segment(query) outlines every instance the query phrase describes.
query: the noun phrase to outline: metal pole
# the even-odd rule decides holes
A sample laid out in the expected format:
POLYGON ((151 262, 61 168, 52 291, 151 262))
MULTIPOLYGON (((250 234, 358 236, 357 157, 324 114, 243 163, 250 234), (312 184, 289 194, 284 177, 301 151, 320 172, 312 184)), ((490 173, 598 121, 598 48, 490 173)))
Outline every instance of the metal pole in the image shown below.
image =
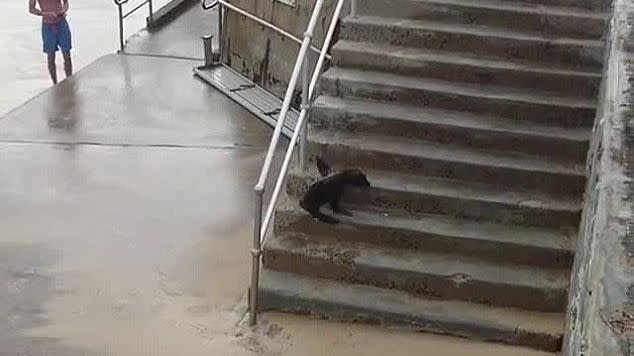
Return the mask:
POLYGON ((223 10, 223 5, 219 2, 218 9, 218 31, 217 35, 218 39, 218 63, 222 63, 223 51, 223 18, 224 11, 223 10))
POLYGON ((351 9, 350 13, 352 17, 356 17, 357 16, 358 8, 357 0, 351 0, 351 9))
POLYGON ((261 250, 261 234, 262 210, 264 189, 257 188, 254 190, 255 194, 255 209, 253 233, 253 248, 251 249, 252 259, 252 275, 251 284, 249 290, 249 323, 252 327, 257 324, 258 301, 259 277, 261 250))
POLYGON ((207 35, 202 37, 203 42, 204 58, 204 63, 205 67, 209 67, 213 65, 214 63, 214 54, 212 45, 213 41, 213 35, 207 35))
MULTIPOLYGON (((308 52, 304 60, 302 71, 302 97, 301 110, 305 110, 307 116, 310 105, 309 89, 310 83, 309 65, 310 66, 309 60, 310 56, 308 52)), ((308 120, 304 120, 304 124, 300 125, 300 130, 299 161, 300 170, 305 171, 307 164, 307 150, 306 121, 308 120)))
POLYGON ((118 4, 119 20, 119 31, 120 51, 124 52, 125 43, 124 40, 124 24, 122 4, 118 4))
POLYGON ((149 16, 149 21, 151 25, 153 22, 153 0, 148 0, 149 16))

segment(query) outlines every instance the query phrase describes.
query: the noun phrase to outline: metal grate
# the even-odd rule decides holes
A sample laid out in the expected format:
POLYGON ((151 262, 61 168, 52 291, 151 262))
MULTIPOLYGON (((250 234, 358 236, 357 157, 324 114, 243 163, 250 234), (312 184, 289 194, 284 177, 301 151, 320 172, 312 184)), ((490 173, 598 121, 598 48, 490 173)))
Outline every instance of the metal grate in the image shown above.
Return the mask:
MULTIPOLYGON (((262 88, 232 69, 225 65, 215 65, 217 66, 195 68, 194 73, 203 80, 222 92, 240 105, 248 110, 261 120, 273 127, 276 125, 282 105, 282 100, 262 88)), ((300 113, 291 108, 288 112, 282 132, 289 139, 292 135, 300 113)))

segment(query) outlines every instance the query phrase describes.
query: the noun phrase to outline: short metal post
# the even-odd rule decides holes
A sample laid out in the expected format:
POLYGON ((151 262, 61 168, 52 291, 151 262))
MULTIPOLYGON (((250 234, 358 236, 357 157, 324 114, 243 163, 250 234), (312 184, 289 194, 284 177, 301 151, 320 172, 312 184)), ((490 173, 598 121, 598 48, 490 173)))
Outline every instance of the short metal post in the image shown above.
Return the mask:
POLYGON ((119 21, 119 32, 120 52, 124 52, 125 47, 124 34, 124 22, 122 4, 116 4, 118 5, 118 9, 119 17, 118 15, 119 21))
POLYGON ((310 108, 309 88, 311 77, 310 79, 309 68, 310 65, 309 60, 309 53, 308 51, 304 59, 302 70, 302 97, 301 110, 306 110, 306 118, 300 128, 299 145, 299 166, 302 171, 306 170, 307 162, 307 132, 308 112, 310 108))
POLYGON ((358 12, 357 0, 351 0, 351 12, 350 10, 351 17, 356 17, 358 12))
POLYGON ((217 34, 218 42, 218 63, 222 62, 223 50, 223 25, 224 21, 223 16, 224 12, 223 9, 223 5, 219 3, 218 6, 218 30, 217 34))
POLYGON ((148 0, 148 4, 149 14, 148 19, 149 17, 149 23, 152 24, 153 24, 153 0, 148 0))
POLYGON ((214 63, 213 41, 213 35, 207 35, 202 37, 203 42, 204 58, 204 63, 205 67, 209 67, 213 65, 214 63))
POLYGON ((255 187, 255 210, 253 232, 253 247, 251 251, 252 257, 252 275, 251 284, 249 290, 249 323, 252 327, 257 324, 258 301, 259 278, 260 266, 260 258, 262 253, 261 248, 261 236, 262 214, 262 210, 264 189, 261 187, 255 187))

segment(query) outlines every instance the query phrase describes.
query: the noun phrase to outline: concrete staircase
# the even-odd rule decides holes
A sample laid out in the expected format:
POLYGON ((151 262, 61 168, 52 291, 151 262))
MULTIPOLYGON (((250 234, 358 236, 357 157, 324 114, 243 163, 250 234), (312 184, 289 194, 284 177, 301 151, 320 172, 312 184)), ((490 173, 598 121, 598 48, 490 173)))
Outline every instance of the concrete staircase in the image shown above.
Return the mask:
POLYGON ((554 352, 560 349, 575 235, 579 221, 585 178, 585 161, 601 77, 603 54, 602 36, 609 17, 602 1, 546 0, 360 0, 360 16, 344 19, 340 39, 333 49, 334 66, 324 74, 310 121, 309 142, 311 160, 318 154, 337 169, 360 167, 373 185, 369 190, 349 189, 343 201, 353 216, 339 216, 341 223, 335 226, 313 221, 296 203, 304 191, 319 176, 313 166, 306 172, 293 170, 287 180, 286 197, 276 212, 275 229, 265 244, 261 300, 263 310, 279 310, 347 320, 408 327, 419 330, 526 346, 554 352))

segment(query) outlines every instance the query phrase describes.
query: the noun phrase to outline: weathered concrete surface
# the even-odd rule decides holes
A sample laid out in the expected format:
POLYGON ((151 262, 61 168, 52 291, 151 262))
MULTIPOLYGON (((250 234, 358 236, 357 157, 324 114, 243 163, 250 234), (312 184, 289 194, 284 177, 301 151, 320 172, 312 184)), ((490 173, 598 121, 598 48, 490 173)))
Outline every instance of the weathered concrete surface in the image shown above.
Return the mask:
MULTIPOLYGON (((406 327, 411 330, 441 334, 448 334, 477 340, 535 347, 553 352, 560 347, 563 315, 548 313, 537 313, 486 305, 439 299, 421 299, 403 292, 355 284, 344 283, 325 279, 314 279, 296 274, 267 270, 263 274, 263 284, 261 292, 262 310, 275 310, 318 317, 326 316, 350 322, 401 328, 406 327), (366 298, 356 298, 363 294, 366 298)), ((524 352, 520 347, 508 352, 512 354, 524 352)), ((464 348, 464 352, 468 353, 470 348, 464 348)), ((431 353, 441 352, 442 348, 431 353)), ((398 347, 400 356, 402 348, 398 347)), ((340 255, 341 260, 346 258, 340 255)))
MULTIPOLYGON (((393 174, 375 171, 370 171, 372 188, 367 189, 351 189, 344 195, 343 202, 350 207, 373 210, 383 214, 390 209, 396 209, 394 216, 404 213, 414 216, 421 214, 439 214, 481 221, 485 220, 512 225, 527 226, 538 226, 566 231, 575 231, 581 208, 581 202, 577 199, 567 199, 563 197, 555 197, 544 194, 533 194, 519 191, 509 192, 507 188, 472 183, 468 184, 429 177, 422 177, 401 175, 395 178, 393 174)), ((318 173, 306 174, 294 171, 288 175, 287 191, 289 195, 298 199, 318 177, 318 173)))
POLYGON ((311 129, 309 151, 313 154, 322 156, 326 161, 339 167, 344 167, 351 162, 358 166, 362 166, 369 170, 407 172, 404 174, 449 178, 485 184, 498 184, 519 189, 535 190, 560 196, 567 200, 574 194, 580 194, 583 190, 585 179, 583 172, 583 166, 575 162, 560 162, 549 157, 523 157, 511 152, 488 152, 418 140, 406 140, 400 137, 374 137, 370 140, 360 135, 340 132, 334 133, 325 130, 311 129))
POLYGON ((297 234, 310 235, 317 241, 321 239, 359 242, 390 249, 405 249, 409 251, 424 251, 431 253, 470 255, 483 260, 508 263, 519 263, 530 266, 570 268, 574 257, 573 234, 559 231, 536 227, 526 227, 492 222, 486 223, 477 223, 466 219, 420 214, 416 216, 386 214, 376 211, 351 210, 352 216, 337 215, 337 219, 345 223, 331 226, 316 221, 302 211, 294 200, 289 199, 282 204, 276 212, 275 221, 275 231, 280 234, 285 231, 297 234))
POLYGON ((580 39, 557 36, 527 33, 514 27, 505 27, 463 25, 440 22, 408 20, 386 17, 358 17, 356 18, 346 18, 342 23, 341 38, 349 40, 386 43, 402 46, 451 51, 503 58, 509 60, 520 60, 554 66, 559 68, 600 69, 602 65, 603 42, 597 39, 580 39))
POLYGON ((263 317, 257 329, 235 324, 243 317, 248 274, 252 185, 261 164, 262 154, 271 130, 222 95, 191 77, 191 68, 198 62, 135 56, 107 56, 0 120, 0 166, 5 174, 0 175, 0 285, 0 317, 0 355, 60 356, 289 355, 351 355, 380 356, 398 349, 401 356, 442 353, 449 356, 519 355, 539 356, 545 353, 436 336, 391 331, 269 314, 263 317))
POLYGON ((216 35, 217 31, 217 15, 216 11, 204 11, 201 7, 199 1, 191 0, 187 0, 185 4, 178 11, 177 20, 153 29, 145 29, 140 31, 129 38, 126 45, 126 53, 135 54, 181 57, 195 59, 202 61, 203 57, 203 46, 201 37, 208 34, 216 35))
MULTIPOLYGON (((333 47, 334 65, 321 78, 317 112, 311 117, 308 134, 309 171, 293 170, 287 180, 287 199, 296 200, 318 175, 311 169, 317 156, 339 171, 358 167, 367 177, 371 186, 347 189, 340 202, 343 207, 354 209, 354 215, 322 228, 276 221, 276 232, 264 245, 263 309, 302 313, 331 318, 401 326, 477 339, 510 343, 559 352, 564 331, 562 322, 555 333, 538 332, 534 339, 513 338, 513 330, 522 330, 527 319, 517 313, 517 327, 492 330, 483 306, 512 307, 528 311, 558 312, 559 321, 564 321, 570 265, 558 267, 552 254, 550 263, 522 265, 527 259, 515 259, 502 247, 496 251, 509 259, 484 253, 491 241, 480 236, 475 243, 486 248, 471 248, 467 230, 454 231, 446 224, 436 229, 446 245, 460 245, 454 249, 436 245, 442 252, 411 248, 410 242, 426 240, 431 226, 416 225, 418 214, 433 215, 427 224, 437 224, 439 220, 464 221, 482 231, 493 224, 506 225, 520 241, 527 227, 549 231, 538 240, 578 229, 585 181, 585 156, 597 106, 596 92, 603 65, 602 23, 610 13, 595 10, 595 3, 554 1, 536 7, 525 1, 397 0, 365 0, 363 9, 370 13, 343 19, 340 40, 357 50, 345 52, 340 42, 333 47), (459 301, 469 304, 471 318, 463 320, 461 311, 443 307, 444 313, 434 313, 430 306, 423 311, 399 297, 403 291, 425 303, 459 301), (359 216, 373 220, 377 235, 363 235, 358 229, 359 216), (375 303, 374 293, 361 287, 378 288, 390 307, 375 303), (435 7, 421 19, 404 10, 415 8, 435 7), (346 291, 344 297, 331 293, 324 280, 346 291), (329 100, 340 104, 329 113, 319 112, 329 100), (291 275, 270 284, 267 273, 291 275), (584 21, 575 22, 576 16, 597 23, 579 32, 584 21), (562 85, 568 77, 575 78, 567 84, 582 83, 578 91, 562 85), (439 74, 427 62, 449 64, 439 74), (539 26, 539 20, 559 22, 561 26, 539 26), (518 138, 518 134, 536 137, 540 142, 518 138), (550 78, 539 85, 529 84, 541 77, 550 78), (529 79, 527 71, 540 75, 529 79), (362 57, 371 52, 375 58, 362 57)), ((307 215, 305 211, 291 205, 292 213, 307 215)), ((534 251, 538 241, 523 244, 534 251)))
POLYGON ((585 199, 585 204, 573 274, 568 315, 568 334, 564 343, 564 355, 631 355, 634 326, 633 292, 634 288, 632 231, 634 212, 632 201, 634 196, 632 183, 634 162, 632 161, 634 124, 632 112, 634 84, 634 78, 632 50, 633 36, 631 29, 633 23, 634 7, 630 1, 616 1, 614 8, 614 18, 608 43, 610 47, 602 93, 602 103, 595 127, 588 163, 589 178, 585 199))
MULTIPOLYGON (((404 291, 413 296, 437 298, 443 300, 457 300, 483 304, 552 313, 563 312, 566 304, 566 293, 569 277, 569 268, 554 269, 532 266, 515 265, 510 267, 486 260, 467 259, 454 253, 440 253, 381 247, 341 240, 311 236, 307 239, 305 234, 286 232, 268 238, 263 256, 267 269, 298 274, 311 277, 334 280, 352 284, 374 286, 390 291, 404 291)), ((363 296, 354 300, 373 300, 372 296, 358 293, 363 296)))
MULTIPOLYGON (((299 49, 299 44, 257 24, 251 20, 230 11, 226 17, 226 25, 224 58, 231 66, 261 86, 271 91, 280 97, 284 95, 299 49)), ((314 1, 308 0, 297 0, 295 7, 285 5, 278 1, 244 0, 235 0, 231 3, 256 15, 268 21, 301 39, 305 30, 314 5, 314 1)), ((313 39, 315 45, 320 46, 327 31, 336 1, 330 0, 325 0, 322 12, 316 27, 313 39)), ((312 62, 316 59, 317 55, 312 53, 312 62)))
POLYGON ((596 4, 584 4, 590 8, 585 8, 581 1, 573 1, 564 11, 556 5, 569 5, 562 1, 547 1, 541 6, 529 6, 524 0, 519 7, 515 7, 513 3, 497 2, 473 2, 458 0, 433 0, 429 1, 405 0, 395 0, 376 5, 376 1, 368 0, 359 0, 359 12, 364 15, 376 16, 381 17, 387 13, 395 17, 421 20, 438 21, 461 24, 474 24, 486 26, 511 27, 537 33, 551 33, 573 37, 595 36, 599 38, 603 35, 608 17, 600 11, 600 2, 596 4), (593 5, 599 5, 591 10, 593 5))
POLYGON ((408 139, 418 139, 498 151, 513 150, 529 154, 540 154, 544 152, 553 152, 553 159, 568 160, 579 162, 583 161, 587 155, 591 128, 580 127, 574 128, 561 128, 510 119, 505 119, 492 115, 457 113, 449 110, 429 109, 405 105, 393 105, 377 102, 370 102, 357 99, 346 99, 329 96, 320 96, 313 103, 310 119, 311 127, 319 130, 334 129, 346 133, 365 132, 377 135, 387 134, 408 139))
POLYGON ((370 70, 381 70, 411 75, 415 77, 423 77, 469 83, 486 84, 526 89, 538 89, 562 95, 596 98, 602 77, 600 72, 564 70, 542 65, 532 65, 489 59, 476 58, 463 54, 446 54, 435 51, 410 47, 394 46, 387 44, 340 40, 333 46, 333 53, 336 66, 346 68, 360 68, 370 70))
POLYGON ((500 86, 441 81, 425 78, 417 78, 395 72, 382 72, 343 68, 333 68, 324 74, 320 83, 324 94, 346 98, 362 98, 389 103, 478 114, 489 115, 527 122, 533 122, 560 127, 591 127, 596 111, 596 99, 552 95, 546 91, 524 90, 500 86))

